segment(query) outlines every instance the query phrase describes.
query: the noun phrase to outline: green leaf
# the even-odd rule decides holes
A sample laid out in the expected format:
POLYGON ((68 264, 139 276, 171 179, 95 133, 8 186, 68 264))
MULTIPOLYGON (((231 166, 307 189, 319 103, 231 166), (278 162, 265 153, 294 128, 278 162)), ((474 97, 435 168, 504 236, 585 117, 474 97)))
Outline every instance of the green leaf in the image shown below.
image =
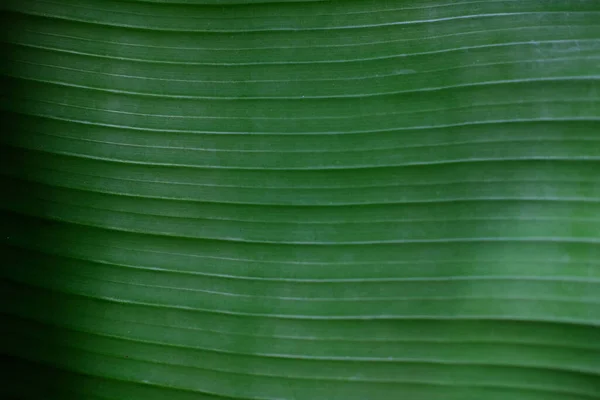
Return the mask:
POLYGON ((243 399, 248 400, 588 400, 600 398, 600 4, 595 0, 489 0, 485 1, 413 0, 5 0, 2 6, 2 92, 0 110, 7 131, 0 136, 2 257, 0 350, 6 362, 1 398, 129 400, 243 399))

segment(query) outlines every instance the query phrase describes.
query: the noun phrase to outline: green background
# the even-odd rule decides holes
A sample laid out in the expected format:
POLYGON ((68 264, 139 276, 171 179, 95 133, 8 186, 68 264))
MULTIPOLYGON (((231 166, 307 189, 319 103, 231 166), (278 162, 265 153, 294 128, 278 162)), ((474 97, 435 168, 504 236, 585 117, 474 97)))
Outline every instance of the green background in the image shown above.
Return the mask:
POLYGON ((195 399, 318 400, 591 400, 600 398, 600 4, 597 0, 416 1, 412 0, 253 1, 217 0, 4 0, 2 4, 2 77, 0 155, 1 296, 0 347, 5 368, 0 389, 3 398, 124 400, 195 399))

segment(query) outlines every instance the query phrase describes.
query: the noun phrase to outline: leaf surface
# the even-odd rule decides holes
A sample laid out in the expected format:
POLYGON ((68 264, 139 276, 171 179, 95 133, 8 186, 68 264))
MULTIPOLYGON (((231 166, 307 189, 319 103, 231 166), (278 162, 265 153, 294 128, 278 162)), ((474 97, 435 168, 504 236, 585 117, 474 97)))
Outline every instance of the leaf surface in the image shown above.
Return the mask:
POLYGON ((2 249, 2 307, 1 350, 9 367, 0 394, 25 399, 153 399, 501 400, 592 400, 600 397, 600 3, 593 0, 397 1, 139 0, 6 0, 2 7, 1 114, 7 128, 0 138, 2 249))

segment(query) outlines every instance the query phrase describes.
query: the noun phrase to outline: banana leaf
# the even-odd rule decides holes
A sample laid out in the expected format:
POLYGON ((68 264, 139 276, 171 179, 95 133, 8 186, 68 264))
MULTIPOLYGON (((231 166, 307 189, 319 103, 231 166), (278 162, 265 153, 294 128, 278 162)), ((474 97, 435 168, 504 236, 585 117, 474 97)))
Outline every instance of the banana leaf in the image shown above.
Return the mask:
POLYGON ((2 4, 1 116, 5 126, 0 137, 1 303, 0 346, 4 368, 0 397, 21 399, 162 400, 244 399, 249 400, 600 400, 600 1, 589 0, 4 0, 2 4))

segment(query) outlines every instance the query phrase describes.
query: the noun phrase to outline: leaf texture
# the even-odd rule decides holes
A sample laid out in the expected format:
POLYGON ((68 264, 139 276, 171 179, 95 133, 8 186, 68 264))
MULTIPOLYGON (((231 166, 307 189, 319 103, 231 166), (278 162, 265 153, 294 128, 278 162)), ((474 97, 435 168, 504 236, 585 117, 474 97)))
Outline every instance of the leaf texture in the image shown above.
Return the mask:
POLYGON ((0 138, 2 249, 2 322, 0 346, 7 368, 0 391, 3 398, 48 399, 440 400, 587 400, 600 399, 600 3, 595 0, 490 0, 486 1, 412 0, 4 0, 2 11, 1 113, 6 129, 0 138))

